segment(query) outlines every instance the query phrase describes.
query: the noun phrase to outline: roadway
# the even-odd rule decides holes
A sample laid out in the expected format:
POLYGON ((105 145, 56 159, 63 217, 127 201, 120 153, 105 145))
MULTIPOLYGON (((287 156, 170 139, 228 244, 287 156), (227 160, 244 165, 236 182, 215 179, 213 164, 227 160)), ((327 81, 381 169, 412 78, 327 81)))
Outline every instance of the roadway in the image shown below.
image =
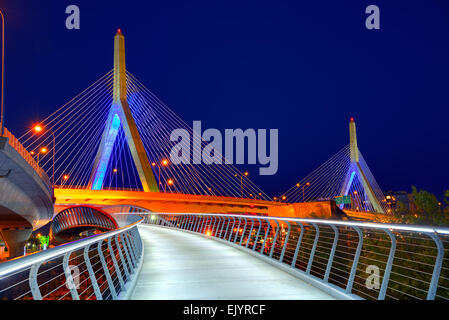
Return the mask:
POLYGON ((265 300, 269 299, 292 300, 324 300, 333 299, 331 296, 285 272, 251 255, 222 243, 201 236, 179 231, 153 226, 144 226, 140 225, 139 231, 144 243, 144 255, 142 269, 140 273, 131 299, 144 300, 162 299, 175 300, 187 299, 198 300, 224 299, 241 300, 265 300))

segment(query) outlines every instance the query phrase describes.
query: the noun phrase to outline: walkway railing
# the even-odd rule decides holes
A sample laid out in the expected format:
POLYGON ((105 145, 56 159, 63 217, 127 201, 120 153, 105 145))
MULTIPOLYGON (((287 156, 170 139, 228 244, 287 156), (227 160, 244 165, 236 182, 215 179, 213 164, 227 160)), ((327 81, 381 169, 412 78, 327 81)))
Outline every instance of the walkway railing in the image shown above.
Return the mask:
POLYGON ((145 217, 144 223, 151 224, 198 233, 227 243, 257 255, 269 262, 294 273, 313 284, 341 297, 360 299, 449 299, 449 265, 448 254, 449 229, 428 227, 310 219, 304 219, 235 215, 203 214, 181 214, 157 213, 145 217))
POLYGON ((60 246, 35 254, 0 264, 0 300, 32 299, 37 300, 99 300, 126 299, 130 293, 142 260, 143 247, 136 225, 142 221, 141 217, 127 214, 127 218, 135 218, 127 226, 120 229, 101 234, 60 246))
POLYGON ((4 134, 3 136, 8 138, 9 142, 8 140, 9 145, 13 147, 20 155, 38 174, 43 181, 49 186, 51 186, 50 180, 48 176, 45 171, 41 168, 33 157, 25 148, 15 136, 5 128, 4 129, 4 134))

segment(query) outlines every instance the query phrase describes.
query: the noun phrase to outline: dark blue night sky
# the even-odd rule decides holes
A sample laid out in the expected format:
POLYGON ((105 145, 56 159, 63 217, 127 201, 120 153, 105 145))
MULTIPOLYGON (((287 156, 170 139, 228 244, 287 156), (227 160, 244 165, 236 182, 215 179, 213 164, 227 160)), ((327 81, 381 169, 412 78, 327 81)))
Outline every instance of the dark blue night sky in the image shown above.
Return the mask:
POLYGON ((189 124, 201 119, 205 128, 279 128, 280 148, 279 172, 274 176, 257 177, 257 166, 247 167, 256 183, 270 195, 278 194, 291 186, 349 143, 348 122, 351 115, 357 119, 359 147, 378 182, 384 190, 409 190, 412 184, 440 195, 449 185, 449 0, 390 0, 240 1, 104 0, 15 0, 0 2, 7 18, 6 71, 6 126, 19 137, 34 123, 50 114, 112 68, 113 56, 113 38, 117 28, 121 28, 126 38, 128 69, 189 124), (381 30, 368 31, 365 27, 365 7, 371 4, 379 5, 381 15, 381 30), (81 30, 65 29, 65 7, 71 4, 79 5, 81 12, 81 30))

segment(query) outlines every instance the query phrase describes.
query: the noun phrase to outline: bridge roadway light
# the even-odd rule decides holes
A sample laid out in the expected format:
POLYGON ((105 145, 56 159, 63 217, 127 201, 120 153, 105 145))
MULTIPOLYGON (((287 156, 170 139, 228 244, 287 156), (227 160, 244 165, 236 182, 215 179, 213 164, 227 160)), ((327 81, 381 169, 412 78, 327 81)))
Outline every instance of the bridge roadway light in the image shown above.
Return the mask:
MULTIPOLYGON (((54 188, 55 165, 55 155, 56 151, 55 142, 55 136, 53 132, 51 130, 47 129, 46 131, 52 135, 53 148, 52 167, 52 185, 54 188)), ((38 124, 34 126, 33 129, 36 134, 40 134, 44 131, 44 127, 42 125, 38 124)))
POLYGON ((164 194, 166 191, 166 187, 167 185, 171 186, 174 185, 174 180, 172 179, 168 179, 167 182, 164 187, 164 194))
POLYGON ((311 186, 310 185, 310 183, 308 182, 302 186, 303 196, 303 202, 305 202, 305 187, 311 186))

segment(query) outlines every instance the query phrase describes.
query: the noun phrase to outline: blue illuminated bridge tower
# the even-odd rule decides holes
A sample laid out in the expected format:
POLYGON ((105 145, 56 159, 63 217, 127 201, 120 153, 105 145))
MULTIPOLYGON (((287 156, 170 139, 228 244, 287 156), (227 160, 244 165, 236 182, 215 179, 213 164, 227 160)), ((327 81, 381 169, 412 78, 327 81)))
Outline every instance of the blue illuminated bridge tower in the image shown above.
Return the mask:
POLYGON ((156 181, 150 166, 150 162, 142 142, 134 119, 131 112, 127 99, 126 67, 125 56, 125 39, 119 28, 114 40, 114 71, 113 94, 113 101, 95 160, 93 167, 89 184, 89 188, 93 190, 101 190, 103 186, 108 165, 118 134, 120 126, 122 126, 125 134, 126 139, 144 191, 147 192, 155 192, 159 191, 156 181))

